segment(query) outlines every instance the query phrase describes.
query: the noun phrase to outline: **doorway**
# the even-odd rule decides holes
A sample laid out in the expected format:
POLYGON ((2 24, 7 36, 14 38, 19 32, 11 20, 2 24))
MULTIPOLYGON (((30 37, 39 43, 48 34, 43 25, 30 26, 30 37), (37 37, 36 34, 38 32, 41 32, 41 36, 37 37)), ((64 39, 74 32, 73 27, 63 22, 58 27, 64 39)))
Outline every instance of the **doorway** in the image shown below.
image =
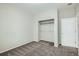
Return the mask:
POLYGON ((61 43, 63 46, 76 47, 76 21, 75 23, 76 18, 74 17, 70 18, 65 18, 61 19, 61 43))
POLYGON ((49 41, 50 42, 54 42, 54 19, 50 19, 50 20, 39 21, 39 40, 49 41))

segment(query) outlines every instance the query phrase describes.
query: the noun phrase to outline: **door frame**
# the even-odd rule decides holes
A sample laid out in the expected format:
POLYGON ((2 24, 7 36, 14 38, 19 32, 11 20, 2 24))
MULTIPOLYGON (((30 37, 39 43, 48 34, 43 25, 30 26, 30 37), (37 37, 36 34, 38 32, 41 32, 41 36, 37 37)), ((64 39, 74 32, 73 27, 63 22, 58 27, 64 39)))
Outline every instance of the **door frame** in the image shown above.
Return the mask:
POLYGON ((40 41, 40 22, 52 21, 54 22, 54 19, 49 19, 47 20, 42 20, 38 21, 38 41, 40 41))

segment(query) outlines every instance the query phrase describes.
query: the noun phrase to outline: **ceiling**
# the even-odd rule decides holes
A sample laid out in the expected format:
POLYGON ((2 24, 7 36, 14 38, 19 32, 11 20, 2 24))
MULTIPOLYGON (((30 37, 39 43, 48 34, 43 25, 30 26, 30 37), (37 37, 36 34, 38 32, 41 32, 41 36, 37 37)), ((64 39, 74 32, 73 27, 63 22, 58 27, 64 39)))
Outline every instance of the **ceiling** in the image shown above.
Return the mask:
POLYGON ((49 3, 45 4, 47 3, 42 3, 44 4, 28 4, 29 8, 33 11, 32 12, 36 13, 41 12, 52 9, 58 8, 63 6, 65 4, 61 4, 49 3))
MULTIPOLYGON (((10 3, 10 5, 14 5, 21 8, 22 9, 27 10, 32 14, 34 15, 39 13, 45 11, 57 8, 61 8, 62 7, 67 6, 68 3, 10 3)), ((7 4, 7 3, 6 2, 6 4, 7 4)))
POLYGON ((23 3, 21 4, 15 4, 18 6, 27 10, 28 10, 33 14, 35 14, 45 11, 52 9, 59 8, 66 6, 66 4, 64 3, 23 3))

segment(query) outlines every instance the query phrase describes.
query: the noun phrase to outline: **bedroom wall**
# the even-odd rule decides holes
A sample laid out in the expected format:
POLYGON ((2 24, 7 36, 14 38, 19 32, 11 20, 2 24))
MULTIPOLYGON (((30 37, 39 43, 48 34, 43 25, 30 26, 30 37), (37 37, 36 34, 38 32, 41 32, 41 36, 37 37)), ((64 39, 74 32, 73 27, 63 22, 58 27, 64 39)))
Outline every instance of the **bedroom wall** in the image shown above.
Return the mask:
POLYGON ((4 52, 8 50, 12 49, 25 44, 30 42, 33 41, 33 21, 31 16, 28 12, 28 11, 18 7, 18 6, 13 5, 9 4, 10 5, 6 4, 0 4, 0 53, 4 52))

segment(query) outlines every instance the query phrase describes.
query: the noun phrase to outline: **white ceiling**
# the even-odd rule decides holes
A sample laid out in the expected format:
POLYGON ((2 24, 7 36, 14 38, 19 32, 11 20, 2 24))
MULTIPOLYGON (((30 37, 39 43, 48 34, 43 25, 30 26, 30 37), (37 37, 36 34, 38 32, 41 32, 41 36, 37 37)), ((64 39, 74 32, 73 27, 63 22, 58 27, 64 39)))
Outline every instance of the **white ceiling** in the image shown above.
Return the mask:
POLYGON ((48 10, 58 8, 63 6, 65 4, 61 4, 49 3, 41 3, 39 4, 28 4, 29 7, 32 12, 37 13, 48 10))
POLYGON ((59 8, 63 7, 67 5, 66 3, 16 3, 18 4, 14 4, 16 5, 27 10, 28 10, 33 14, 37 14, 44 11, 52 9, 59 8))
MULTIPOLYGON (((27 10, 32 14, 34 15, 39 13, 45 11, 57 8, 61 8, 62 7, 67 6, 67 3, 12 3, 14 4, 10 3, 10 5, 14 5, 21 8, 25 10, 27 10)), ((6 4, 7 4, 7 3, 6 2, 6 4)))

